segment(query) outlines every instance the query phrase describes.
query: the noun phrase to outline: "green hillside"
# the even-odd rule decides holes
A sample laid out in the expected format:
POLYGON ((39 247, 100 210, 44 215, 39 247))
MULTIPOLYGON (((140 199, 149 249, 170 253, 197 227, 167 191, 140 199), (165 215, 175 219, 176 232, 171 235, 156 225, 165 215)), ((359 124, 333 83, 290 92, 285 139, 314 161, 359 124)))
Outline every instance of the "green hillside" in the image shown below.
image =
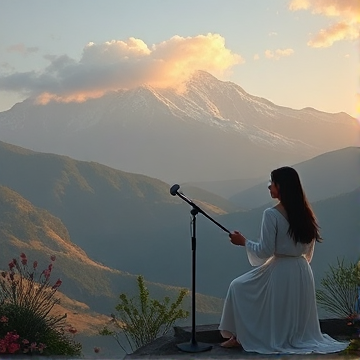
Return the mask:
MULTIPOLYGON (((61 291, 69 297, 82 302, 90 306, 91 310, 106 314, 112 312, 118 296, 121 292, 136 295, 136 276, 113 269, 91 260, 82 249, 72 243, 67 230, 61 221, 45 210, 34 207, 31 203, 12 190, 0 185, 0 242, 2 250, 0 254, 0 268, 6 270, 10 260, 19 256, 21 252, 25 253, 30 261, 38 260, 40 268, 46 268, 49 263, 50 255, 56 255, 52 276, 55 282, 60 277, 63 281, 61 291)), ((197 307, 202 321, 218 316, 222 305, 222 300, 213 297, 209 297, 199 294, 197 300, 197 307)), ((166 295, 174 297, 179 289, 177 287, 147 282, 151 295, 160 298, 166 295)), ((188 305, 189 308, 191 299, 187 299, 188 305)))
MULTIPOLYGON (((326 199, 333 196, 349 192, 357 188, 360 183, 360 147, 348 147, 323 154, 301 163, 292 165, 299 173, 303 185, 309 200, 313 202, 326 199)), ((258 207, 269 202, 269 193, 267 187, 267 180, 246 189, 242 191, 240 187, 238 192, 229 198, 238 206, 249 209, 258 207)))
MULTIPOLYGON (((0 167, 7 170, 0 173, 0 183, 13 189, 36 206, 45 209, 58 218, 66 228, 71 241, 83 250, 92 260, 124 273, 141 274, 150 282, 190 288, 191 280, 191 252, 190 207, 180 199, 169 194, 169 184, 141 175, 127 173, 94 163, 81 162, 57 155, 42 154, 0 143, 0 167)), ((197 217, 197 291, 205 295, 224 298, 230 281, 250 268, 244 249, 231 245, 227 234, 199 213, 197 217)), ((359 240, 356 236, 359 232, 357 216, 360 212, 357 189, 313 204, 322 229, 324 243, 318 246, 313 263, 315 279, 318 284, 329 263, 335 262, 338 255, 358 260, 359 240)), ((249 211, 239 211, 221 215, 214 215, 215 219, 230 230, 239 229, 249 238, 256 239, 259 235, 262 212, 265 207, 273 205, 269 203, 249 211)), ((106 273, 102 291, 107 292, 105 286, 113 275, 106 273)), ((72 294, 78 294, 75 285, 72 294)), ((91 274, 89 281, 97 277, 91 274)), ((321 172, 321 161, 317 167, 321 172)), ((337 172, 335 163, 333 173, 337 172)))

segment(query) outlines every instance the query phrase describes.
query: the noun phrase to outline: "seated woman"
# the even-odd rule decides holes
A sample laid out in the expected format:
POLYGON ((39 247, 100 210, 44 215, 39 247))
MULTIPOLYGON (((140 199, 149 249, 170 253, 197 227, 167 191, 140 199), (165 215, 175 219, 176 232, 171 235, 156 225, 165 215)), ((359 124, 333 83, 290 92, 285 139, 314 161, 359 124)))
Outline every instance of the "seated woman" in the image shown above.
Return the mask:
POLYGON ((267 354, 290 354, 331 353, 343 350, 348 346, 348 342, 339 342, 327 335, 321 333, 317 310, 313 275, 310 265, 316 241, 321 242, 318 224, 305 195, 297 172, 292 167, 283 167, 272 171, 269 186, 270 196, 279 200, 277 205, 264 211, 259 242, 249 240, 237 231, 229 234, 232 244, 245 246, 250 263, 257 267, 232 281, 228 290, 219 327, 223 337, 229 339, 220 345, 226 347, 242 346, 245 351, 267 354))

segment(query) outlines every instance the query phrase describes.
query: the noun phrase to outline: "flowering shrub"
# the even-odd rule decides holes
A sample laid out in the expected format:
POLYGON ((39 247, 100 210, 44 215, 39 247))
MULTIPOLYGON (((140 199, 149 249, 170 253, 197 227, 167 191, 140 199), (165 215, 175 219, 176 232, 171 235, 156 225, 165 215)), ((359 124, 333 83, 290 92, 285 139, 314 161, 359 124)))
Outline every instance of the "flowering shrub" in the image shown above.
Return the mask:
POLYGON ((18 352, 27 353, 32 353, 37 352, 41 354, 46 346, 41 343, 37 344, 36 342, 31 343, 26 339, 20 340, 20 336, 14 331, 12 332, 8 332, 3 339, 0 339, 0 353, 14 354, 18 352))
MULTIPOLYGON (((59 300, 55 295, 62 282, 60 278, 52 285, 49 280, 53 267, 53 262, 57 259, 51 255, 51 261, 47 268, 42 271, 38 271, 38 262, 34 261, 30 266, 25 254, 21 253, 20 258, 11 260, 8 265, 9 270, 0 272, 0 353, 7 354, 20 353, 52 355, 80 355, 82 346, 74 340, 66 331, 66 315, 55 315, 52 310, 59 300)), ((74 334, 74 330, 69 333, 74 334)))

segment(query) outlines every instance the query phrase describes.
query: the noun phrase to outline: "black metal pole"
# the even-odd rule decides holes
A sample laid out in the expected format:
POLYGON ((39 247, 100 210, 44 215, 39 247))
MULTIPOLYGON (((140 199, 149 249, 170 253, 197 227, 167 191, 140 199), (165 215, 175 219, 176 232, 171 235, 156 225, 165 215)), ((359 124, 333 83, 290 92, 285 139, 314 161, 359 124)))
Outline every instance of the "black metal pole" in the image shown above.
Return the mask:
POLYGON ((192 230, 193 228, 192 235, 192 343, 195 344, 196 342, 196 310, 195 312, 196 306, 196 217, 197 211, 194 209, 191 210, 192 218, 192 230))
POLYGON ((178 348, 183 351, 192 353, 201 352, 207 351, 212 349, 212 345, 204 343, 198 343, 196 337, 196 215, 198 214, 198 210, 194 206, 191 211, 192 217, 192 232, 191 236, 192 258, 192 334, 191 338, 190 343, 185 343, 177 344, 178 348))
POLYGON ((192 232, 191 236, 192 250, 192 334, 191 338, 190 343, 186 343, 178 344, 177 346, 180 350, 193 353, 206 351, 212 349, 212 345, 204 343, 198 343, 196 339, 196 298, 196 216, 199 212, 209 219, 226 232, 230 235, 230 231, 213 219, 194 203, 191 199, 187 198, 184 194, 178 191, 180 187, 177 183, 170 188, 170 194, 174 196, 177 195, 190 205, 192 206, 191 215, 192 213, 192 232))

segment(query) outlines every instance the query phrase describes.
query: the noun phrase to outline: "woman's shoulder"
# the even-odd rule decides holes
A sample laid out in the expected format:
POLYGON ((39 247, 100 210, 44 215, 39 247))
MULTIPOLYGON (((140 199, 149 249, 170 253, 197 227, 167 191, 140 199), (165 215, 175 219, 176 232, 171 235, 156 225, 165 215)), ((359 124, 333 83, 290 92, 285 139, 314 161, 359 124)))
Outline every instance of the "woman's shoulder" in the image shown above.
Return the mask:
POLYGON ((265 209, 263 213, 266 214, 275 215, 277 211, 275 207, 276 206, 271 206, 273 207, 269 207, 265 209))
POLYGON ((280 210, 277 206, 277 205, 270 207, 265 209, 264 212, 264 217, 270 217, 278 219, 283 219, 287 221, 288 221, 287 218, 286 214, 281 211, 280 210))
POLYGON ((266 208, 263 212, 263 217, 264 219, 269 218, 276 218, 277 216, 276 212, 277 212, 275 208, 273 207, 268 207, 270 208, 266 208))

